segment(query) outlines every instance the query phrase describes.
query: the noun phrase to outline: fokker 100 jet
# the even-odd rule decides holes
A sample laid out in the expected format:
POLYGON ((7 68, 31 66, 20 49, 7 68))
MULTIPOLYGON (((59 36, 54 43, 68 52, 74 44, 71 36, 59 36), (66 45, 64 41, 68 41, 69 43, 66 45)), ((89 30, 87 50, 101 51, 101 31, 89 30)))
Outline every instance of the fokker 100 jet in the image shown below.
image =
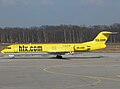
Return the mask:
POLYGON ((0 52, 3 52, 1 53, 6 54, 10 56, 11 57, 13 57, 21 55, 46 55, 44 54, 56 55, 56 58, 62 58, 62 55, 70 54, 74 54, 76 52, 88 52, 100 49, 106 48, 106 42, 108 39, 110 34, 112 34, 112 32, 107 31, 103 31, 99 33, 96 38, 92 41, 81 43, 67 43, 51 44, 30 44, 32 43, 28 44, 13 44, 8 46, 0 52))

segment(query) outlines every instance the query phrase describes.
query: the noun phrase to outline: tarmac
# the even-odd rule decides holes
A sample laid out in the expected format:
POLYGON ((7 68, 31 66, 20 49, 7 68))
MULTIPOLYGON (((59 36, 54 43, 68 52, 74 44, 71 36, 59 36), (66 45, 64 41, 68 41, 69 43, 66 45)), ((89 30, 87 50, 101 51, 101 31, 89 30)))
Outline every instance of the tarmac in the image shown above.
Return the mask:
POLYGON ((53 56, 45 57, 37 56, 19 57, 12 59, 8 57, 4 56, 0 57, 0 89, 120 89, 120 53, 84 53, 80 54, 63 56, 65 57, 62 59, 57 59, 53 56))

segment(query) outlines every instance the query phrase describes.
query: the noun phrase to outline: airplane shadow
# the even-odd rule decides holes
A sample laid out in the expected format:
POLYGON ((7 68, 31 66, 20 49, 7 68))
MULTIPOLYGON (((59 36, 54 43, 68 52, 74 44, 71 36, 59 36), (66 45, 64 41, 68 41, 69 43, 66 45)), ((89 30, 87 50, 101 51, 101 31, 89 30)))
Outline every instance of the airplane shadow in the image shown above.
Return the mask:
POLYGON ((32 60, 37 59, 41 59, 39 60, 44 59, 50 59, 50 60, 54 59, 52 60, 56 59, 60 60, 58 59, 63 60, 68 60, 81 59, 90 59, 103 58, 107 58, 107 56, 96 56, 94 57, 64 57, 61 59, 62 58, 50 57, 21 57, 9 58, 11 57, 1 58, 4 59, 22 59, 20 60, 25 59, 34 59, 32 60))

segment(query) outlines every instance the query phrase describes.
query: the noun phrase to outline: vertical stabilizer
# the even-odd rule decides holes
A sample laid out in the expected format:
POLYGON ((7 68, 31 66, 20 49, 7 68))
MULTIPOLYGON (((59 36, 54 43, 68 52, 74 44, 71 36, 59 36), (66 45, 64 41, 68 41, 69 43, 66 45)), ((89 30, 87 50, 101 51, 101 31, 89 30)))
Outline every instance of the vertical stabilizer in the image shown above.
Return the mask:
POLYGON ((108 39, 110 34, 112 34, 112 32, 104 31, 100 32, 97 36, 97 37, 92 41, 97 43, 101 43, 105 44, 108 39))

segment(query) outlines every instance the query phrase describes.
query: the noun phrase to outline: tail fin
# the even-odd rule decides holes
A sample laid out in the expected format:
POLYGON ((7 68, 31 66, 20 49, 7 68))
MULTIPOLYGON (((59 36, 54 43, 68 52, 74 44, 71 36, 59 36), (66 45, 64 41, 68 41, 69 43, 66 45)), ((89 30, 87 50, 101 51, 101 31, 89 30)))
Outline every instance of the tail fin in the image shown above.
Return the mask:
POLYGON ((112 34, 112 32, 104 31, 100 32, 97 36, 97 37, 92 41, 97 43, 101 43, 105 44, 108 39, 110 34, 112 34))

